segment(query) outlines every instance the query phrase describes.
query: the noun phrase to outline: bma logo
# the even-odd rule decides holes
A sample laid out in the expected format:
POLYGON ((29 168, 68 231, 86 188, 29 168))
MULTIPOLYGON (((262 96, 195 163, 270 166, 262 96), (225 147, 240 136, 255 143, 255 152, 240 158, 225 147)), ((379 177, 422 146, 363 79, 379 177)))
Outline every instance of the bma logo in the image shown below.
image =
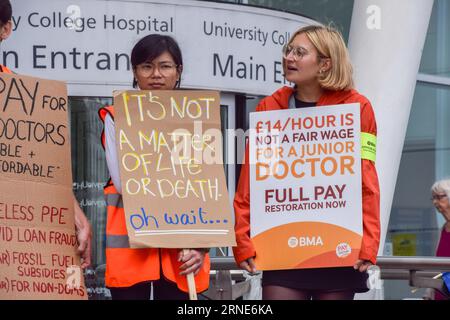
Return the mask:
POLYGON ((288 240, 288 246, 291 248, 301 247, 312 246, 323 246, 323 242, 320 236, 313 236, 311 237, 305 236, 301 237, 290 237, 288 240))
POLYGON ((68 289, 80 289, 81 283, 81 268, 78 266, 74 265, 67 267, 66 272, 67 276, 66 285, 68 289))
POLYGON ((349 244, 345 243, 340 243, 336 248, 336 253, 337 257, 342 258, 344 258, 351 254, 352 250, 349 244))

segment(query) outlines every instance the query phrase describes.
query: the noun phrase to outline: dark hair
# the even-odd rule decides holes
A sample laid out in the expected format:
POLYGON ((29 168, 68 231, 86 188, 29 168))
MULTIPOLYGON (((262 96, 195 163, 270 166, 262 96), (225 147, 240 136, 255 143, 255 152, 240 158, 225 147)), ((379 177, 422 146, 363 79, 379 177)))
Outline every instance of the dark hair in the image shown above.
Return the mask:
POLYGON ((6 24, 7 22, 11 20, 12 16, 12 9, 11 4, 9 0, 0 0, 0 25, 6 24))
MULTIPOLYGON (((156 34, 152 34, 142 38, 133 48, 131 54, 131 64, 134 71, 138 65, 145 62, 150 62, 166 51, 171 55, 181 76, 183 62, 182 57, 181 51, 176 41, 172 37, 165 35, 156 34)), ((136 79, 133 79, 133 87, 136 88, 137 87, 137 83, 136 79)), ((177 80, 176 87, 180 87, 181 80, 177 80)))

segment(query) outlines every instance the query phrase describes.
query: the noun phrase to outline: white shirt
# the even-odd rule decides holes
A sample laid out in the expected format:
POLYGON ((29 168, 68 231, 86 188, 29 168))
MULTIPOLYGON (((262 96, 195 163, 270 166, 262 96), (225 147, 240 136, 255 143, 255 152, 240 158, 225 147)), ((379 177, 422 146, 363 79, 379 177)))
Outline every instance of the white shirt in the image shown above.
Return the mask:
POLYGON ((115 132, 115 124, 110 114, 107 114, 105 120, 105 150, 106 160, 111 179, 116 189, 121 195, 122 191, 119 165, 119 156, 117 152, 115 132))

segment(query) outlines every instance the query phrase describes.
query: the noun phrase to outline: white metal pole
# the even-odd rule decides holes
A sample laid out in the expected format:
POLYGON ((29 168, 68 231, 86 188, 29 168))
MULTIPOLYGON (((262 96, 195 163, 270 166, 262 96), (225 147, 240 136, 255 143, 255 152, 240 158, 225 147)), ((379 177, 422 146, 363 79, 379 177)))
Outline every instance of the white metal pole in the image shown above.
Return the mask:
POLYGON ((377 158, 376 165, 380 182, 381 204, 381 237, 379 255, 383 253, 386 234, 396 182, 398 170, 419 68, 423 49, 434 0, 355 0, 349 38, 349 48, 354 70, 354 76, 357 89, 369 98, 374 108, 377 120, 378 134, 377 158))

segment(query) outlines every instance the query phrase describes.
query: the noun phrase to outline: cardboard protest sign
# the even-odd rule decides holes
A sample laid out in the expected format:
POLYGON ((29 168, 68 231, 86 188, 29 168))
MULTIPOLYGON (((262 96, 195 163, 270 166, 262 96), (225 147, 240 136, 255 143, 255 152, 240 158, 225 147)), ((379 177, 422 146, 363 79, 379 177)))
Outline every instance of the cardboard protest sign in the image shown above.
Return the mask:
POLYGON ((251 136, 250 134, 251 237, 256 249, 256 264, 259 269, 264 270, 350 266, 354 264, 358 258, 362 237, 362 206, 360 144, 360 110, 359 104, 258 112, 252 113, 250 117, 251 136))
POLYGON ((202 248, 235 245, 234 231, 224 173, 222 151, 222 136, 220 128, 220 98, 218 92, 202 91, 179 91, 127 91, 116 95, 114 99, 117 150, 119 154, 120 171, 127 227, 131 247, 190 248, 202 248))
POLYGON ((87 299, 79 258, 76 253, 77 239, 75 234, 71 171, 71 161, 67 106, 67 92, 65 83, 34 78, 0 73, 0 299, 87 299))

